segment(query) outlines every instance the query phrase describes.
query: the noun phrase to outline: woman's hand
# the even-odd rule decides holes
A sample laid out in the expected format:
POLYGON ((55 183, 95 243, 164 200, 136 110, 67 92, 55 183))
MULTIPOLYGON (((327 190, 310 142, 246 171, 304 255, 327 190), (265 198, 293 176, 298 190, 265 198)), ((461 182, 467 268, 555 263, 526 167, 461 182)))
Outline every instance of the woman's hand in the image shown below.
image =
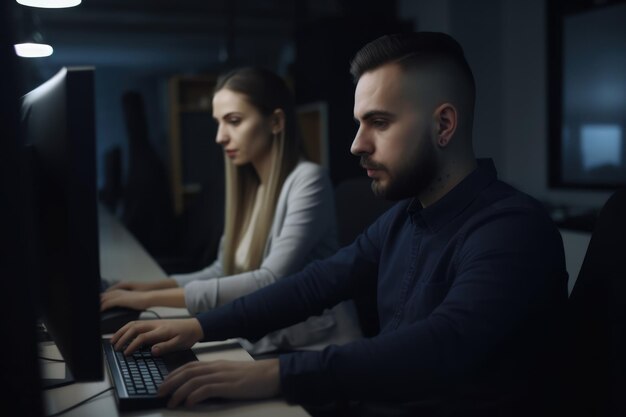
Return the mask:
POLYGON ((172 394, 167 407, 174 407, 182 403, 187 406, 192 406, 206 399, 215 397, 235 399, 257 399, 273 397, 280 393, 279 359, 262 360, 245 362, 232 361, 190 362, 177 369, 167 376, 159 388, 158 395, 163 397, 172 394))
POLYGON ((131 291, 119 289, 115 290, 106 291, 100 294, 101 304, 101 311, 114 307, 126 307, 138 310, 144 310, 152 306, 151 300, 149 292, 141 291, 131 291))
POLYGON ((111 339, 111 343, 115 345, 115 349, 119 350, 128 345, 124 351, 124 355, 129 355, 142 345, 152 346, 152 353, 158 356, 172 351, 188 349, 204 337, 202 328, 199 321, 193 317, 188 319, 152 320, 143 320, 130 322, 125 325, 114 334, 111 339))
POLYGON ((160 280, 149 282, 132 282, 124 281, 116 283, 110 286, 106 291, 111 291, 120 289, 124 290, 135 291, 148 291, 160 289, 173 288, 178 287, 177 283, 174 279, 168 278, 160 280))

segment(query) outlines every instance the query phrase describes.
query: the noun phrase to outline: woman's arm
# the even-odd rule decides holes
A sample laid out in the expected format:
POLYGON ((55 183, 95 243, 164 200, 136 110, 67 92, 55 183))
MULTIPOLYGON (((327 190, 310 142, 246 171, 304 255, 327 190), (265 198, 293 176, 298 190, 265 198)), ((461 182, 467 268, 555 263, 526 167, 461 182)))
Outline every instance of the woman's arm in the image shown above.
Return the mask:
POLYGON ((105 292, 101 294, 101 311, 109 309, 113 307, 126 307, 140 310, 144 310, 155 306, 178 307, 185 308, 184 288, 170 288, 150 291, 131 291, 122 289, 118 289, 105 292))
POLYGON ((266 286, 285 276, 297 272, 313 259, 312 252, 316 250, 327 256, 332 254, 336 248, 336 228, 332 185, 321 167, 310 163, 298 167, 283 186, 272 230, 273 235, 270 250, 259 269, 235 275, 204 281, 195 281, 185 285, 185 297, 187 308, 193 313, 209 310, 266 286))
POLYGON ((172 278, 167 278, 155 281, 145 282, 140 282, 122 281, 110 286, 106 291, 118 290, 141 291, 147 291, 163 289, 170 288, 174 288, 180 285, 172 278))

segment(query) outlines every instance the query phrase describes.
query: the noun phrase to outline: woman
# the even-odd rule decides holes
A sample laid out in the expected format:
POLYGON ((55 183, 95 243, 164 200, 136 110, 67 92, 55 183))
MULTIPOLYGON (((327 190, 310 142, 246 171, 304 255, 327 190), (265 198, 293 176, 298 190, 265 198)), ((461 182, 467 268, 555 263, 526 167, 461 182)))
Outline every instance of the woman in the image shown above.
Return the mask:
MULTIPOLYGON (((311 261, 329 256, 336 250, 336 228, 332 187, 322 168, 304 160, 298 139, 293 99, 284 81, 270 71, 253 68, 243 68, 229 73, 219 79, 213 97, 213 115, 218 124, 217 141, 224 149, 226 157, 226 188, 225 227, 216 261, 204 270, 151 283, 119 283, 101 295, 101 310, 117 306, 144 309, 154 306, 185 307, 193 314, 217 307, 274 282, 278 279, 298 271, 311 261)), ((344 303, 320 316, 271 334, 253 344, 243 340, 244 347, 256 354, 279 350, 321 348, 330 343, 344 343, 360 336, 353 305, 344 303)))

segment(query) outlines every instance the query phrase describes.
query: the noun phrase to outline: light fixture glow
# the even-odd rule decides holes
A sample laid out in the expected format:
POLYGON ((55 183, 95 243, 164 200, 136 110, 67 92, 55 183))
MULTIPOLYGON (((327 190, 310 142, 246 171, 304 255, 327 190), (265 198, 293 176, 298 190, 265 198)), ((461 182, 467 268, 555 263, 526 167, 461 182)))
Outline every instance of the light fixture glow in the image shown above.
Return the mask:
POLYGON ((80 4, 82 0, 16 0, 18 3, 26 6, 44 8, 65 8, 72 7, 76 6, 80 4))
POLYGON ((28 58, 43 57, 50 56, 53 52, 53 48, 49 45, 45 44, 29 43, 15 44, 14 46, 17 56, 28 58))

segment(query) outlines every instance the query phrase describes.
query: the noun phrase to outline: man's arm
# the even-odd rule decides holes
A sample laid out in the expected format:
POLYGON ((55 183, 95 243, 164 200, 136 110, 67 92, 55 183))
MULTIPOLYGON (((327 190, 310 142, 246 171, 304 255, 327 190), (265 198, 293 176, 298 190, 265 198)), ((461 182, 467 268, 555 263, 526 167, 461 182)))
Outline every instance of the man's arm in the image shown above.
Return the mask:
POLYGON ((509 366, 516 371, 504 370, 509 378, 511 372, 523 371, 523 364, 531 363, 546 341, 540 337, 542 330, 554 329, 545 323, 554 323, 553 313, 566 299, 566 278, 562 247, 557 231, 547 228, 546 223, 526 214, 491 221, 472 232, 458 256, 456 278, 443 301, 427 318, 374 338, 361 340, 342 346, 331 346, 320 352, 302 352, 280 355, 281 388, 289 401, 310 403, 340 399, 366 400, 420 400, 419 396, 444 387, 450 388, 466 381, 486 381, 497 384, 491 372, 499 372, 498 365, 509 366))
POLYGON ((326 308, 333 306, 349 297, 361 280, 375 280, 380 249, 381 233, 387 229, 384 217, 372 225, 351 245, 326 260, 312 263, 301 273, 287 277, 278 282, 218 308, 199 314, 195 319, 179 320, 134 321, 124 326, 111 338, 117 349, 129 344, 124 353, 129 354, 141 344, 148 344, 158 348, 159 354, 186 347, 180 344, 181 340, 194 343, 200 340, 223 340, 234 337, 242 337, 252 340, 263 337, 267 333, 302 321, 312 315, 319 314, 326 308))
POLYGON ((376 281, 381 248, 390 226, 398 212, 404 211, 404 206, 400 205, 382 216, 357 238, 353 244, 342 249, 334 255, 324 260, 312 262, 304 270, 225 305, 197 316, 203 328, 204 335, 207 340, 220 340, 235 337, 242 337, 254 341, 273 331, 298 323, 311 316, 322 314, 323 310, 334 306, 340 302, 352 298, 355 292, 361 285, 374 286, 376 281))
MULTIPOLYGON (((562 299, 566 297, 563 255, 560 240, 527 216, 520 216, 512 222, 510 217, 504 221, 495 220, 473 232, 454 261, 458 273, 443 302, 425 319, 370 339, 364 339, 342 346, 330 346, 320 352, 299 352, 281 355, 278 362, 257 361, 250 364, 220 362, 184 367, 179 374, 167 381, 162 393, 173 393, 171 406, 185 401, 190 405, 217 394, 229 398, 252 398, 259 388, 265 398, 281 391, 289 401, 301 403, 321 403, 336 400, 407 400, 416 401, 454 389, 461 383, 469 381, 472 388, 476 389, 475 382, 484 383, 489 371, 498 365, 503 357, 525 364, 535 358, 532 351, 520 349, 509 353, 510 342, 518 342, 517 335, 533 336, 525 330, 542 324, 534 320, 551 320, 542 313, 558 308, 559 294, 563 289, 562 299), (217 374, 222 375, 219 384, 215 378, 217 374)), ((263 298, 245 297, 240 308, 263 315, 282 311, 280 307, 275 309, 263 298)), ((545 340, 531 338, 529 345, 540 346, 545 340)), ((218 323, 211 320, 205 331, 217 328, 218 323)), ((296 287, 307 280, 301 279, 291 284, 296 287)), ((287 308, 295 308, 290 302, 287 308)))
POLYGON ((340 302, 352 298, 358 279, 367 280, 376 279, 377 263, 370 260, 378 257, 363 256, 363 252, 375 252, 368 242, 359 242, 342 249, 335 255, 325 260, 312 262, 302 272, 285 278, 269 286, 260 289, 244 297, 239 298, 230 303, 207 312, 198 314, 197 317, 202 326, 206 340, 218 340, 235 337, 243 337, 252 341, 257 340, 271 332, 301 322, 309 317, 319 315, 326 309, 334 306, 340 302))

